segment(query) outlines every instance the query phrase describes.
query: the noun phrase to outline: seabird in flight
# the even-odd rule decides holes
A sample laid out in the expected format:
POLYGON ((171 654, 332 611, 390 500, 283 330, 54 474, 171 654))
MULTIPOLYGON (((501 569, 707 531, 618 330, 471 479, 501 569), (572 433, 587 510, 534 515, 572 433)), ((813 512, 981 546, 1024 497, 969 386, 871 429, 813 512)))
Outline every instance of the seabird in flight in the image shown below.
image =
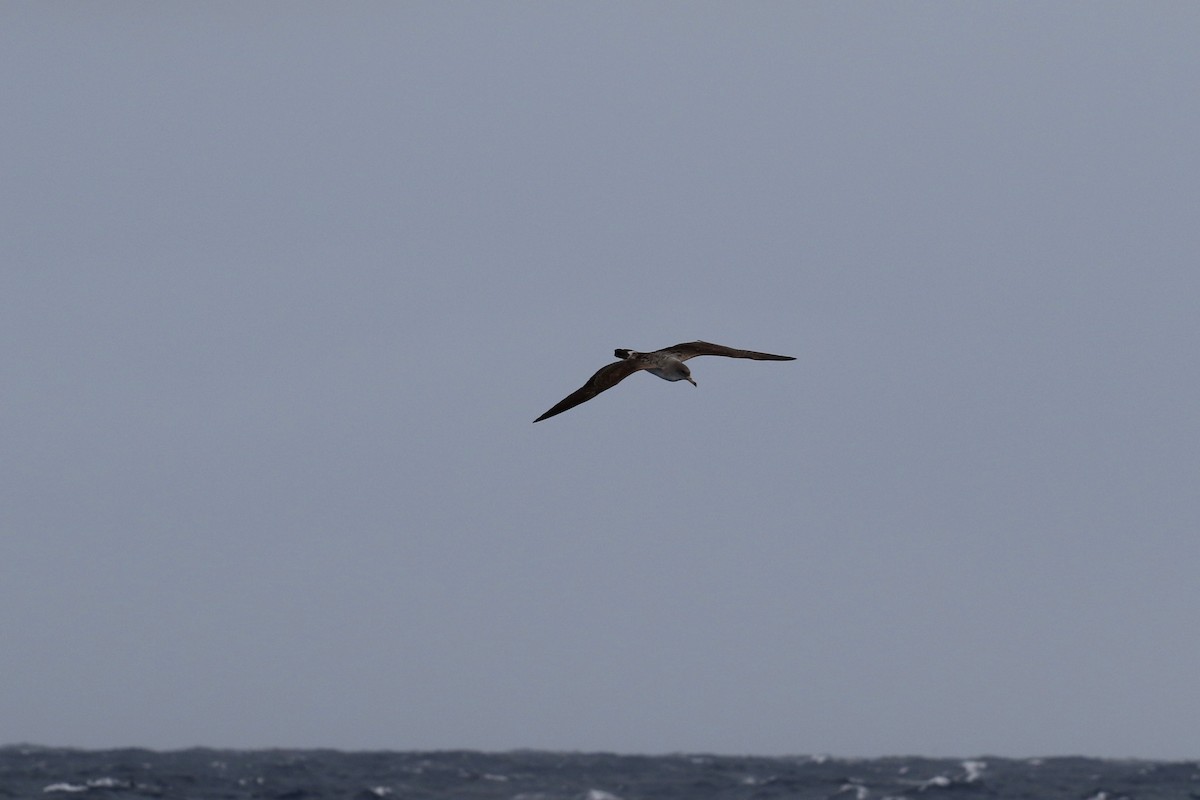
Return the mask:
POLYGON ((645 370, 667 381, 685 380, 696 386, 689 368, 684 362, 694 357, 710 355, 759 360, 773 360, 778 361, 795 360, 794 357, 731 348, 702 341, 693 341, 645 353, 624 349, 617 349, 613 352, 620 360, 602 367, 581 387, 536 419, 535 423, 564 412, 591 399, 637 371, 645 370))

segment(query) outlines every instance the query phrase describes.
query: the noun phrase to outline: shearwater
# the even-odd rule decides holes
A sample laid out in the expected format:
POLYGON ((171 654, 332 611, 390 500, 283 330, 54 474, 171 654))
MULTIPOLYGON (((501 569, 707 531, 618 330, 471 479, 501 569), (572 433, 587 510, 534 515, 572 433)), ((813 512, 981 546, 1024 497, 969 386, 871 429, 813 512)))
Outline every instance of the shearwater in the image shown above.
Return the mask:
POLYGON ((731 348, 702 341, 693 341, 646 353, 625 349, 617 349, 613 352, 620 360, 602 367, 581 387, 536 419, 535 423, 564 412, 591 399, 600 393, 612 387, 633 373, 644 370, 667 381, 685 380, 696 386, 689 368, 684 362, 695 357, 708 355, 747 359, 784 361, 796 359, 792 357, 731 348))

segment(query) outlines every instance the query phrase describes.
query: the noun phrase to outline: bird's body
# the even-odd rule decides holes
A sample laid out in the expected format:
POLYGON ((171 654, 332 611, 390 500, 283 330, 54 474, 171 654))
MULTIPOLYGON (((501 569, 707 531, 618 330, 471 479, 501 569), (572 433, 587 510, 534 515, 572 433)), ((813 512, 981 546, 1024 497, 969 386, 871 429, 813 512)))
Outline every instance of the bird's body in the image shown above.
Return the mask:
POLYGON ((636 366, 634 370, 643 369, 658 377, 668 381, 675 381, 686 380, 696 385, 690 376, 690 370, 683 362, 685 357, 681 357, 668 349, 646 353, 641 353, 624 349, 613 351, 619 358, 636 366))
POLYGON ((645 353, 619 348, 613 352, 620 360, 607 365, 596 372, 582 387, 561 401, 533 422, 538 422, 563 412, 593 398, 635 372, 644 370, 662 379, 673 382, 684 380, 696 385, 689 368, 684 362, 693 357, 710 355, 759 360, 795 360, 794 357, 731 348, 701 341, 695 341, 645 353))

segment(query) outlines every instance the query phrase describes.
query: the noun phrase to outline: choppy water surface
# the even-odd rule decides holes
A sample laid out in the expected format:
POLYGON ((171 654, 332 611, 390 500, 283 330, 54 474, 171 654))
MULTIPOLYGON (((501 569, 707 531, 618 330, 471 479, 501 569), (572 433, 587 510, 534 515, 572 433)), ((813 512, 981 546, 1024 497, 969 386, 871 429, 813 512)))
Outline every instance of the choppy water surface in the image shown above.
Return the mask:
POLYGON ((92 751, 24 746, 0 747, 0 797, 23 798, 270 798, 296 800, 311 798, 416 798, 424 800, 663 800, 767 800, 771 798, 843 798, 857 800, 896 798, 983 797, 1089 800, 1140 800, 1200 798, 1200 763, 1098 760, 1079 758, 1014 759, 984 758, 966 760, 903 758, 852 760, 810 756, 779 758, 690 755, 644 756, 523 751, 507 753, 453 752, 349 752, 318 750, 243 751, 203 749, 163 752, 135 749, 92 751))

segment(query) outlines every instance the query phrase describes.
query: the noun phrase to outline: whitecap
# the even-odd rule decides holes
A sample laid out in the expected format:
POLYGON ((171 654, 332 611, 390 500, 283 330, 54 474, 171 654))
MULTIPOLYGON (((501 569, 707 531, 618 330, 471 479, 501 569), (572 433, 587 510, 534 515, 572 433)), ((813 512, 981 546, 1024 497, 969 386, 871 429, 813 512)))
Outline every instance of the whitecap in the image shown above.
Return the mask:
POLYGON ((963 780, 967 783, 972 783, 980 779, 987 766, 986 762, 977 760, 968 760, 961 763, 966 772, 966 774, 963 780))
POLYGON ((92 779, 87 781, 87 788, 123 788, 127 786, 125 782, 109 777, 101 777, 103 778, 92 779))
POLYGON ((837 794, 849 792, 855 792, 855 800, 865 800, 869 795, 869 791, 867 787, 860 783, 844 783, 839 789, 837 794))
POLYGON ((582 800, 622 800, 618 796, 603 790, 595 789, 590 789, 582 795, 582 800))

